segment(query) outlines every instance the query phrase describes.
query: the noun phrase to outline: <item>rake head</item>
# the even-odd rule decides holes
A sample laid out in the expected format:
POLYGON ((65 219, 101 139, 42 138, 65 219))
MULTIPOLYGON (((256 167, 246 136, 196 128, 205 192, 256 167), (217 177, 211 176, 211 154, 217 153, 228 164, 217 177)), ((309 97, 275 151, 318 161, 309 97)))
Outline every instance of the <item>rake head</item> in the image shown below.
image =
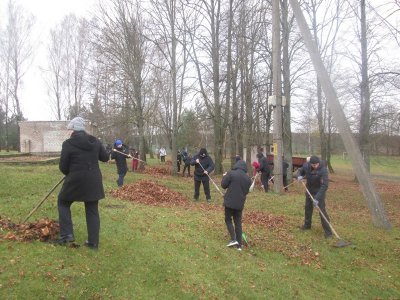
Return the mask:
POLYGON ((349 246, 352 245, 352 242, 345 242, 344 240, 340 240, 334 245, 333 246, 338 248, 343 247, 349 246))

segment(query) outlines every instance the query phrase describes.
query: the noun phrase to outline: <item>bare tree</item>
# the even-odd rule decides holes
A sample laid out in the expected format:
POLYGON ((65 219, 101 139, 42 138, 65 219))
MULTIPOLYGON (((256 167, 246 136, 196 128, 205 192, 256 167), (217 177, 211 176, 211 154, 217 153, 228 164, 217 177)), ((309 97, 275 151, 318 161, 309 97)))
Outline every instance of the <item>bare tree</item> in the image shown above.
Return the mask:
MULTIPOLYGON (((16 124, 23 119, 23 114, 21 106, 21 100, 19 95, 23 78, 27 69, 30 65, 33 54, 31 36, 31 32, 34 24, 34 20, 33 16, 27 16, 24 12, 22 8, 13 1, 9 0, 7 10, 7 24, 6 29, 2 34, 3 38, 1 48, 1 56, 3 69, 2 76, 2 87, 4 91, 4 111, 6 115, 6 144, 8 149, 9 130, 8 126, 11 119, 15 119, 16 124)), ((17 137, 17 147, 19 150, 19 140, 17 137)))
POLYGON ((223 147, 225 143, 225 127, 223 109, 226 105, 221 97, 220 88, 220 83, 221 79, 220 75, 221 25, 222 18, 221 7, 221 0, 214 0, 208 1, 204 0, 200 0, 190 6, 197 11, 195 23, 201 25, 189 28, 187 22, 185 23, 190 36, 190 40, 192 44, 191 53, 193 63, 194 62, 199 82, 199 90, 202 96, 209 115, 213 123, 214 148, 215 164, 215 171, 217 174, 222 172, 223 147), (199 60, 198 52, 207 55, 207 62, 199 60))
MULTIPOLYGON (((152 11, 149 11, 148 38, 152 41, 167 63, 167 68, 164 72, 169 79, 167 82, 169 93, 162 95, 165 100, 164 103, 167 104, 164 110, 167 114, 163 120, 164 126, 166 133, 170 138, 170 145, 173 157, 177 152, 177 139, 180 115, 182 110, 182 106, 184 94, 184 81, 188 60, 186 46, 186 34, 182 24, 185 17, 183 13, 185 2, 173 0, 164 1, 156 0, 151 0, 151 5, 152 11), (171 99, 165 99, 166 96, 171 99)), ((173 171, 175 174, 177 166, 173 163, 173 171)))
POLYGON ((95 29, 96 47, 112 65, 116 66, 116 75, 119 81, 118 94, 122 96, 124 101, 119 103, 119 107, 129 119, 122 118, 122 124, 135 124, 137 128, 139 139, 139 147, 141 155, 146 153, 145 124, 145 104, 146 96, 143 95, 144 89, 144 79, 146 52, 147 51, 146 40, 143 34, 143 21, 141 17, 141 13, 140 4, 135 1, 111 0, 108 6, 104 5, 100 6, 100 11, 95 24, 95 29))

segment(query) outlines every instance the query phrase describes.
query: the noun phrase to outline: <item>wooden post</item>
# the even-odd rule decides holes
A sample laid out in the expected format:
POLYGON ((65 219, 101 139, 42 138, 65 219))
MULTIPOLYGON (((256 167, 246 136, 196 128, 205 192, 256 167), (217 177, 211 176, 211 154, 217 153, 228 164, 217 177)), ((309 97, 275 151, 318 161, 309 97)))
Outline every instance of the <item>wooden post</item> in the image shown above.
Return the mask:
POLYGON ((282 137, 282 94, 281 71, 281 56, 280 33, 280 17, 279 0, 272 0, 272 29, 273 33, 272 40, 272 44, 273 84, 273 93, 276 98, 273 113, 273 140, 274 144, 277 149, 273 149, 276 155, 274 155, 274 191, 279 194, 282 193, 283 184, 282 169, 283 144, 282 137))

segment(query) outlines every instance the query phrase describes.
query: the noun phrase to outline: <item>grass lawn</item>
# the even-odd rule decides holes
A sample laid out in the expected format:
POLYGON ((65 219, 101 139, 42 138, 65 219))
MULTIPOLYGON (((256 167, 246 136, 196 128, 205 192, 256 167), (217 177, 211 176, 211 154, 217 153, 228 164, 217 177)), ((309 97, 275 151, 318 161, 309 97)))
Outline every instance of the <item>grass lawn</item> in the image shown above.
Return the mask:
MULTIPOLYGON (((258 189, 249 194, 244 211, 244 230, 251 244, 241 252, 225 247, 229 239, 224 221, 221 197, 211 183, 213 203, 207 206, 202 189, 199 202, 192 203, 193 179, 176 176, 154 176, 150 174, 127 173, 126 184, 137 183, 142 179, 149 179, 180 193, 187 198, 187 205, 151 205, 114 198, 110 192, 116 188, 116 168, 114 164, 101 164, 107 196, 100 203, 101 229, 99 251, 82 248, 69 248, 36 241, 30 242, 15 242, 3 238, 8 233, 0 230, 0 299, 400 299, 400 181, 387 180, 386 176, 400 176, 400 158, 374 157, 371 164, 374 180, 393 228, 387 231, 374 227, 365 201, 353 179, 350 161, 335 156, 332 162, 335 169, 327 196, 327 210, 335 229, 342 238, 353 243, 350 247, 338 248, 332 247, 337 240, 325 240, 318 215, 314 214, 312 231, 302 232, 297 228, 303 221, 304 190, 300 184, 294 183, 286 194, 264 193, 258 189)), ((0 217, 19 223, 62 177, 57 165, 19 166, 0 165, 0 217)), ((86 239, 86 227, 83 203, 74 203, 72 210, 76 240, 82 244, 86 239)), ((57 220, 57 189, 32 217, 30 222, 46 217, 57 220)), ((220 176, 211 175, 219 186, 220 176)))

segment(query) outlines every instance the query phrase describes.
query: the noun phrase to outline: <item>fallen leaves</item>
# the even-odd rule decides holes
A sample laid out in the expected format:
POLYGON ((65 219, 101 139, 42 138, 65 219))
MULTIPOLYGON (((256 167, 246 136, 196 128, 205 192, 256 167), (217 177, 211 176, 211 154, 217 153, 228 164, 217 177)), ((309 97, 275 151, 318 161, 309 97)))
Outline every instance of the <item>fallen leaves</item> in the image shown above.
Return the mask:
POLYGON ((280 227, 283 225, 284 221, 285 218, 282 216, 278 216, 262 212, 252 211, 246 211, 244 214, 243 218, 243 222, 244 224, 255 225, 259 225, 266 228, 270 229, 280 227))
POLYGON ((179 205, 184 205, 188 203, 188 199, 183 195, 168 188, 162 185, 157 184, 152 181, 148 180, 141 180, 131 184, 127 184, 120 188, 111 191, 111 193, 114 197, 134 202, 142 203, 147 205, 160 206, 164 206, 169 207, 179 205))
POLYGON ((46 241, 56 239, 58 235, 59 231, 59 225, 56 221, 45 218, 41 219, 36 222, 31 222, 20 224, 13 223, 8 219, 3 219, 0 217, 0 239, 18 241, 30 241, 35 240, 46 241), (6 232, 3 236, 1 233, 5 231, 6 232))

